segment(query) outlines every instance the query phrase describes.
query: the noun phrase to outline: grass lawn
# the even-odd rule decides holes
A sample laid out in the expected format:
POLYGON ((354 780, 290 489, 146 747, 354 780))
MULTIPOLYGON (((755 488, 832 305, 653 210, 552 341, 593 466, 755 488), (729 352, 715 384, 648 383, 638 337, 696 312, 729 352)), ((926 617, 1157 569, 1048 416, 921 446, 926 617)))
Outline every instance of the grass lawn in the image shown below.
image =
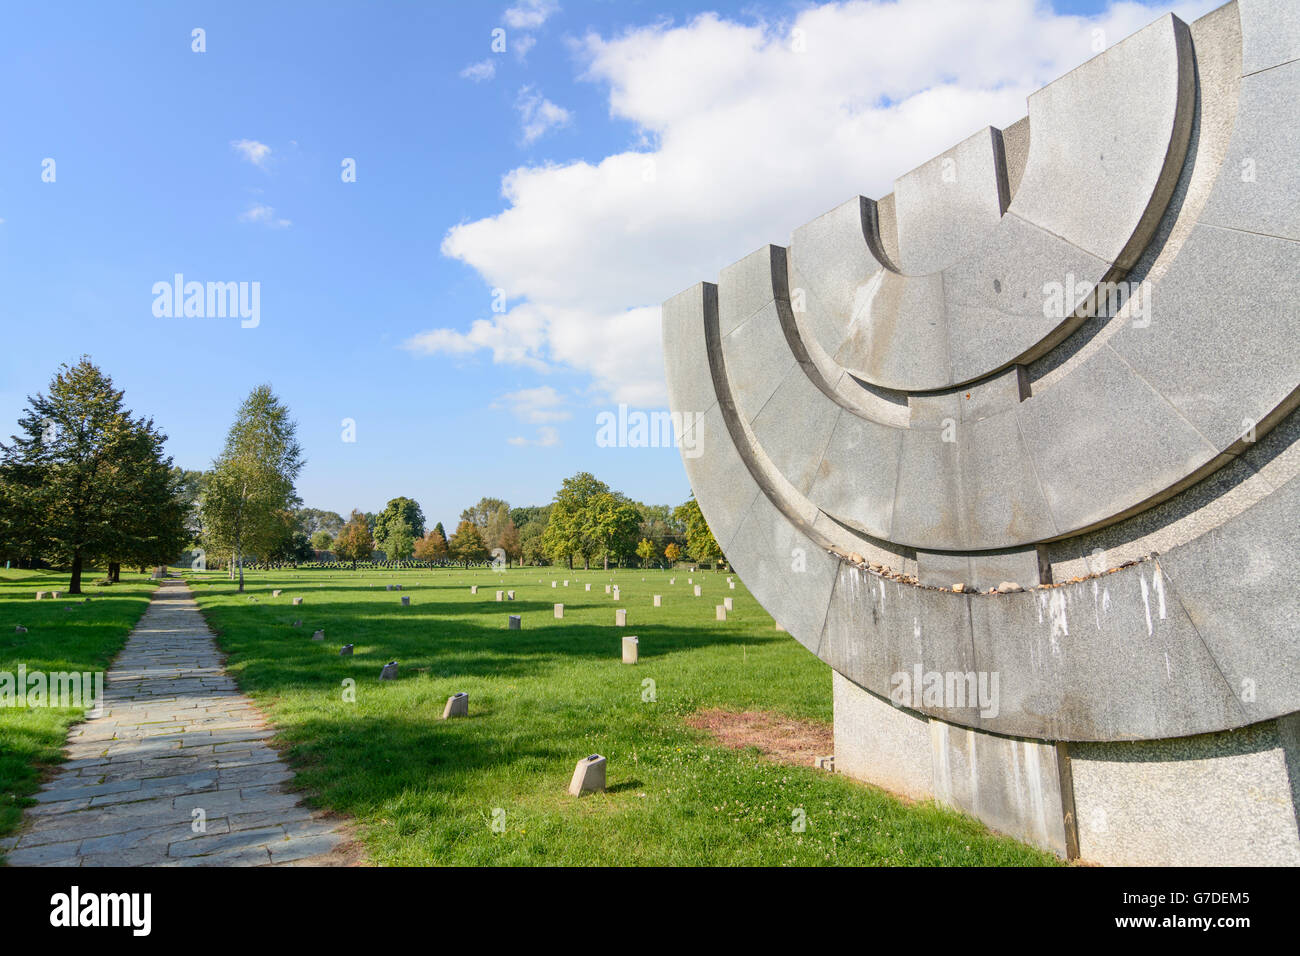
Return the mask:
POLYGON ((242 688, 268 710, 313 805, 355 817, 371 861, 382 865, 479 864, 791 865, 1055 865, 1056 858, 991 833, 978 822, 930 803, 910 805, 875 789, 812 768, 771 763, 756 750, 728 750, 683 721, 699 709, 760 710, 830 723, 831 670, 781 631, 739 582, 732 592, 721 574, 658 571, 581 572, 559 569, 251 573, 244 596, 219 572, 186 574, 242 688), (608 757, 608 792, 577 799, 565 793, 577 759, 593 752, 608 757), (445 698, 459 690, 470 693, 470 720, 440 720, 445 698), (625 633, 640 636, 640 664, 622 665, 619 645, 625 633), (729 621, 716 623, 714 608, 728 595, 736 601, 729 621), (380 682, 380 666, 395 658, 401 666, 397 682, 380 682), (497 589, 515 589, 515 602, 495 603, 497 589), (611 579, 622 586, 618 603, 603 592, 611 579), (615 627, 615 607, 628 609, 628 627, 615 627), (511 614, 523 614, 523 630, 506 629, 511 614), (355 680, 355 702, 344 701, 344 685, 355 680), (791 831, 797 810, 806 821, 803 832, 791 831), (703 585, 704 597, 693 598, 690 578, 703 585), (552 616, 557 601, 566 604, 563 621, 552 616), (345 643, 355 644, 355 656, 338 656, 345 643), (316 628, 325 629, 325 642, 310 640, 316 628), (664 595, 662 608, 651 607, 655 593, 664 595), (655 700, 643 700, 651 680, 655 700))
MULTIPOLYGON (((104 670, 124 644, 128 634, 144 612, 155 585, 146 576, 123 571, 121 583, 100 588, 92 583, 104 575, 90 570, 83 577, 83 597, 93 598, 89 604, 81 603, 81 597, 67 598, 68 574, 62 573, 0 569, 0 672, 15 674, 21 664, 29 671, 76 672, 104 670), (62 599, 34 600, 38 590, 65 592, 62 599), (19 624, 29 630, 24 634, 14 631, 19 624)), ((85 711, 72 708, 0 707, 0 837, 12 831, 20 821, 22 808, 32 802, 23 798, 37 789, 43 770, 60 761, 69 726, 83 717, 85 711)))

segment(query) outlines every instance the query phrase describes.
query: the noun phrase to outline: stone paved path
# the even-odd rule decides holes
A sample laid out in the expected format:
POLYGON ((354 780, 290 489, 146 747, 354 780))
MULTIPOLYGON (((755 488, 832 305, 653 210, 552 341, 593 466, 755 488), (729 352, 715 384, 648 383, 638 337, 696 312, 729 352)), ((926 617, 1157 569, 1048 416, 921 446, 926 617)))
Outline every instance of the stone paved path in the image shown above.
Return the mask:
POLYGON ((265 741, 274 735, 259 712, 224 672, 214 640, 186 584, 171 579, 163 582, 119 657, 106 674, 103 714, 71 728, 67 760, 40 790, 17 835, 0 841, 11 865, 86 866, 330 864, 340 862, 346 838, 335 824, 301 806, 299 797, 283 788, 293 774, 265 741), (196 809, 204 813, 205 830, 195 833, 196 809))

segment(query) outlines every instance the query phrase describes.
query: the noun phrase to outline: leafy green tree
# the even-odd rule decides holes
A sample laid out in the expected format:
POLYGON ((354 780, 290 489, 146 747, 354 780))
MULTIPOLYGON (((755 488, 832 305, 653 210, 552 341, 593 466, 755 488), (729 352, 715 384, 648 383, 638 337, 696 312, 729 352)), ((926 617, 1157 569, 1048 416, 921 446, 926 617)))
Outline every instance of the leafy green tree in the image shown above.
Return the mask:
POLYGON ((387 540, 392 531, 400 524, 405 525, 407 535, 413 547, 414 539, 421 537, 425 534, 425 519, 419 504, 412 499, 405 497, 397 497, 389 501, 383 511, 376 515, 372 526, 372 533, 377 546, 386 552, 393 559, 387 540))
POLYGON ((466 569, 471 562, 485 560, 488 554, 488 550, 483 540, 482 533, 477 526, 470 519, 463 519, 448 544, 449 553, 455 560, 464 562, 466 569))
POLYGON ((589 505, 584 530, 584 538, 592 543, 594 553, 602 556, 605 569, 609 567, 609 560, 612 556, 617 562, 635 552, 637 531, 641 522, 640 511, 620 493, 606 493, 597 496, 589 505))
POLYGON ((221 454, 216 460, 204 490, 202 507, 205 539, 209 552, 231 554, 232 572, 237 564, 240 592, 244 589, 243 559, 245 554, 268 554, 275 551, 285 532, 282 513, 297 503, 293 485, 304 463, 294 423, 287 409, 267 384, 256 387, 240 407, 221 454))
POLYGON ((314 550, 318 551, 327 552, 331 550, 333 543, 333 537, 329 531, 322 529, 314 532, 310 537, 310 541, 314 550))
POLYGON ((368 561, 374 552, 374 542, 365 515, 353 509, 350 519, 334 541, 333 551, 339 560, 350 561, 354 571, 358 561, 368 561))
POLYGON ((381 546, 390 561, 404 561, 409 559, 413 552, 416 538, 412 533, 411 529, 404 519, 398 518, 385 523, 385 537, 381 546))
POLYGON ((598 553, 601 546, 599 538, 592 535, 598 532, 598 523, 594 520, 593 507, 599 496, 610 494, 609 486, 587 472, 581 472, 564 481, 553 502, 546 531, 543 537, 543 548, 557 561, 566 560, 571 570, 575 555, 583 560, 585 569, 590 569, 590 558, 598 553))
POLYGON ((509 503, 499 498, 483 497, 479 502, 463 511, 460 516, 462 521, 469 520, 479 528, 481 532, 487 532, 490 521, 500 512, 505 512, 505 518, 509 517, 509 503))
POLYGON ((654 557, 657 550, 653 542, 648 539, 643 538, 638 544, 636 549, 638 556, 642 558, 643 568, 648 567, 650 560, 654 557))
POLYGON ((674 516, 684 525, 688 552, 694 561, 701 564, 719 561, 723 556, 722 551, 707 524, 694 496, 675 510, 674 516))
POLYGON ((671 542, 665 548, 664 553, 665 559, 669 562, 670 566, 676 563, 681 557, 682 551, 678 544, 671 542))
POLYGON ((326 531, 332 538, 338 535, 346 523, 346 519, 337 513, 331 511, 312 508, 303 508, 298 512, 305 532, 312 538, 318 531, 326 531))
POLYGON ((519 556, 522 563, 530 565, 541 565, 547 561, 548 555, 545 545, 545 533, 549 524, 550 506, 536 509, 527 509, 534 515, 519 527, 519 556))
POLYGON ((169 560, 176 555, 167 553, 178 536, 180 507, 170 476, 171 460, 161 455, 165 437, 148 419, 136 418, 123 406, 123 392, 84 355, 75 366, 62 365, 50 383, 49 393, 30 397, 11 445, 0 444, 0 475, 3 479, 5 509, 14 508, 2 522, 8 548, 29 548, 70 569, 69 594, 80 594, 82 573, 90 561, 110 555, 151 560, 169 560), (166 527, 150 527, 150 521, 166 520, 166 527))

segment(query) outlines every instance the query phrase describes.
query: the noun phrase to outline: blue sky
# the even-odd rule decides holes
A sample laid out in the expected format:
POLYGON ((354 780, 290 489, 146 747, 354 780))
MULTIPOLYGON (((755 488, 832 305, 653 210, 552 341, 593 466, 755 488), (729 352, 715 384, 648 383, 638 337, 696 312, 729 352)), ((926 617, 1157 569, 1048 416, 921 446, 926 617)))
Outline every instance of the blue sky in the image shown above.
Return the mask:
POLYGON ((484 494, 523 504, 546 502, 565 476, 587 469, 639 500, 679 504, 690 491, 674 448, 597 448, 595 416, 624 402, 651 409, 663 404, 656 307, 662 300, 766 242, 785 243, 792 228, 857 192, 881 196, 898 175, 984 124, 1004 125, 1024 114, 1024 96, 1084 59, 1171 8, 1192 16, 1216 4, 1025 3, 809 4, 531 1, 522 3, 240 3, 29 4, 9 9, 0 48, 0 423, 7 436, 28 395, 44 388, 58 364, 88 353, 126 390, 129 405, 160 423, 177 464, 202 469, 218 451, 235 408, 253 386, 269 381, 294 411, 309 461, 298 487, 308 506, 375 511, 397 494, 417 498, 431 521, 447 522, 484 494), (260 322, 252 329, 231 318, 155 317, 153 285, 180 273, 188 280, 260 283, 260 322), (344 418, 356 421, 356 442, 342 441, 344 418), (356 161, 356 182, 342 182, 342 162, 356 161), (194 28, 204 29, 205 52, 192 51, 194 28), (491 50, 496 28, 505 30, 506 51, 491 50))

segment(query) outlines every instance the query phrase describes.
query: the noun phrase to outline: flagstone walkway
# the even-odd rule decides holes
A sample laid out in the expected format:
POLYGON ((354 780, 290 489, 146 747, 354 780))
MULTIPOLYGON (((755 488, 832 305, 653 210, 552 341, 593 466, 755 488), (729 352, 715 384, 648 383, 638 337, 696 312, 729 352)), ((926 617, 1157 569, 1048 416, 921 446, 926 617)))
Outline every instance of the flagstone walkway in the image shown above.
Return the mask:
POLYGON ((10 865, 83 866, 270 865, 274 864, 329 865, 344 862, 347 839, 337 824, 301 806, 300 797, 284 788, 294 775, 266 741, 274 735, 259 711, 225 673, 215 641, 184 581, 165 579, 120 655, 106 674, 103 713, 71 728, 66 761, 40 790, 17 835, 0 841, 10 865))

